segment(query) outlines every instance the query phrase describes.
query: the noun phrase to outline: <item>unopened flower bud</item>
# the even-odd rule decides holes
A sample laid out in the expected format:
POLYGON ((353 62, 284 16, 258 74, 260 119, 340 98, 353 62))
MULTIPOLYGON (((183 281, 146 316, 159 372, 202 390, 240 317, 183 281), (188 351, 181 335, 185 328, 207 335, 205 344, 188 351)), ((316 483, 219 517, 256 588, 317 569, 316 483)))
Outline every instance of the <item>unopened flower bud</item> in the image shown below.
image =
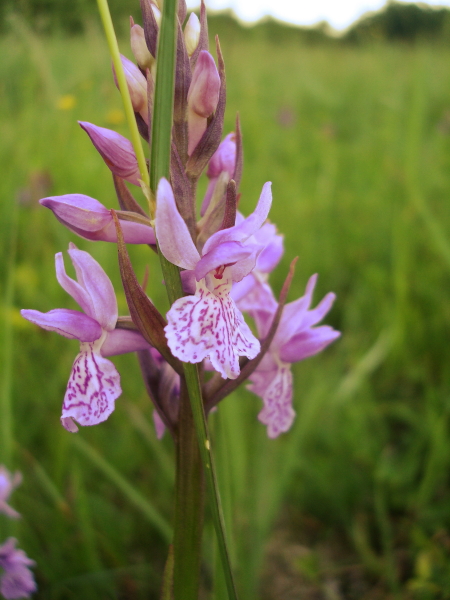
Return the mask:
POLYGON ((185 43, 188 55, 192 56, 198 45, 200 37, 200 21, 195 13, 191 13, 184 30, 184 35, 185 43))
POLYGON ((221 143, 211 159, 208 166, 207 175, 210 180, 208 186, 201 208, 201 215, 204 215, 213 195, 216 184, 221 174, 225 172, 230 180, 234 175, 236 159, 236 137, 234 132, 227 135, 221 143))
POLYGON ((159 27, 160 27, 161 23, 161 19, 162 17, 161 12, 156 4, 152 3, 151 6, 155 19, 159 27))
POLYGON ((116 132, 87 122, 78 122, 89 136, 93 144, 102 157, 106 164, 113 173, 135 185, 139 186, 140 172, 135 153, 132 145, 130 141, 116 132))
MULTIPOLYGON (((65 195, 48 197, 40 200, 40 204, 50 209, 58 220, 69 229, 81 237, 93 241, 117 242, 116 228, 110 211, 94 198, 80 194, 69 194, 65 195)), ((143 223, 128 221, 121 221, 122 232, 126 243, 155 245, 155 235, 153 229, 143 223)))
POLYGON ((191 155, 201 138, 207 127, 207 120, 215 111, 218 103, 221 81, 214 60, 210 53, 206 51, 201 51, 199 55, 193 75, 187 98, 188 104, 188 133, 189 137, 188 150, 188 154, 191 155))
MULTIPOLYGON (((148 124, 147 89, 147 83, 145 78, 137 66, 121 54, 121 59, 134 111, 140 113, 145 122, 148 124)), ((117 88, 118 84, 114 66, 113 67, 114 78, 117 88)))
POLYGON ((149 51, 145 39, 144 29, 139 24, 135 24, 131 27, 130 34, 130 41, 131 49, 138 65, 142 69, 151 69, 154 62, 154 58, 149 51))

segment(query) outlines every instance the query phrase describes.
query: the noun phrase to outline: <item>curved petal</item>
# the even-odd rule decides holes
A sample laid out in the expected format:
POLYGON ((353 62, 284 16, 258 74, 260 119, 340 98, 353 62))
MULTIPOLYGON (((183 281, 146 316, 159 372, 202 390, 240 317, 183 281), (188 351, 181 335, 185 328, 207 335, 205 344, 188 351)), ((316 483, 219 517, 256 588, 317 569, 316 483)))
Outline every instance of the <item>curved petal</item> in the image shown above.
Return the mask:
POLYGON ((324 316, 328 313, 332 306, 336 297, 334 293, 330 292, 324 297, 316 308, 311 310, 306 313, 303 324, 303 327, 310 327, 316 324, 322 320, 324 316))
POLYGON ((269 438, 276 438, 282 433, 290 429, 295 417, 295 412, 292 406, 292 374, 290 369, 290 365, 280 365, 277 370, 264 373, 256 371, 252 374, 251 378, 253 383, 247 388, 263 398, 264 407, 257 417, 261 422, 267 426, 267 433, 269 438))
POLYGON ((329 326, 322 326, 315 328, 306 330, 294 336, 284 345, 280 349, 280 357, 282 361, 290 363, 297 362, 305 359, 316 354, 321 351, 340 336, 340 332, 335 330, 329 326))
POLYGON ((284 344, 294 335, 301 330, 305 328, 304 324, 306 315, 312 301, 313 292, 319 275, 315 274, 309 278, 306 288, 304 296, 295 301, 288 304, 284 307, 280 323, 274 339, 275 344, 284 344))
POLYGON ((258 243, 264 244, 264 249, 259 256, 258 259, 256 268, 263 273, 270 273, 278 264, 284 252, 284 243, 283 236, 276 233, 276 227, 271 223, 265 223, 262 227, 254 236, 254 237, 258 243))
MULTIPOLYGON (((209 252, 202 257, 195 267, 195 272, 196 280, 199 281, 205 277, 210 272, 219 267, 232 265, 239 261, 249 258, 254 252, 254 248, 251 246, 245 246, 237 242, 226 242, 215 247, 209 252)), ((256 257, 253 262, 256 263, 256 257)))
POLYGON ((67 338, 72 339, 77 339, 83 342, 92 342, 100 338, 102 334, 102 329, 98 322, 87 315, 80 312, 68 309, 55 309, 45 313, 36 310, 25 309, 20 312, 24 318, 42 328, 50 331, 54 331, 67 338))
POLYGON ((176 301, 167 314, 168 324, 165 328, 166 335, 170 349, 174 355, 184 362, 199 363, 205 358, 209 357, 214 368, 225 378, 235 379, 240 374, 239 356, 246 356, 251 359, 255 357, 260 350, 260 344, 250 330, 229 294, 231 283, 230 279, 219 281, 213 291, 209 291, 203 280, 197 284, 197 290, 195 296, 187 296, 176 301))
POLYGON ((272 201, 271 182, 264 183, 264 185, 257 205, 254 212, 240 223, 230 228, 218 231, 209 238, 206 242, 203 251, 204 255, 214 247, 224 242, 235 241, 242 242, 258 231, 266 219, 270 210, 272 201))
POLYGON ((65 269, 63 254, 60 252, 55 255, 56 278, 59 284, 79 305, 86 314, 94 318, 95 313, 91 298, 85 289, 77 282, 68 276, 65 269))
POLYGON ((113 363, 101 356, 99 352, 102 340, 95 343, 81 343, 80 352, 75 359, 64 399, 61 419, 64 426, 73 432, 73 419, 83 426, 95 425, 106 420, 113 411, 115 400, 121 395, 120 377, 113 363))
POLYGON ((156 234, 160 248, 164 256, 171 262, 185 269, 193 270, 200 259, 200 256, 190 235, 187 226, 178 211, 170 184, 164 177, 159 182, 157 193, 157 202, 155 224, 156 234))
POLYGON ((248 275, 253 271, 256 266, 258 258, 260 254, 264 247, 262 245, 254 244, 246 244, 245 248, 246 247, 249 251, 249 255, 243 259, 239 260, 234 264, 229 267, 231 278, 234 282, 238 282, 248 275))
POLYGON ((70 243, 68 251, 76 272, 78 282, 87 293, 90 299, 92 312, 88 314, 97 320, 103 329, 110 331, 114 329, 117 321, 118 313, 117 302, 113 286, 108 276, 100 265, 89 253, 80 250, 70 243))
POLYGON ((139 332, 125 329, 116 329, 108 333, 100 351, 103 357, 107 357, 152 348, 139 332))

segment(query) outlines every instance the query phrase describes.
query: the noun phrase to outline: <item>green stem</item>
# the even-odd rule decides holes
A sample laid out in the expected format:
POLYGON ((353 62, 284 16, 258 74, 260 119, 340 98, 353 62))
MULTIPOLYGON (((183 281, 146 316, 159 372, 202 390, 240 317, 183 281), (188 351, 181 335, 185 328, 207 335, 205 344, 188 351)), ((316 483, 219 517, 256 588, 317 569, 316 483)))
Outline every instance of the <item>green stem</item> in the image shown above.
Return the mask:
POLYGON ((176 443, 176 488, 174 534, 173 548, 174 552, 174 573, 173 584, 174 600, 197 600, 199 591, 201 556, 201 542, 203 525, 204 505, 204 477, 187 389, 182 385, 180 397, 178 432, 176 443))
POLYGON ((130 129, 131 139, 136 156, 142 181, 149 186, 149 174, 147 168, 145 156, 142 145, 130 96, 126 79, 123 68, 118 45, 111 17, 107 0, 97 0, 99 10, 106 36, 116 75, 121 95, 128 124, 130 129))

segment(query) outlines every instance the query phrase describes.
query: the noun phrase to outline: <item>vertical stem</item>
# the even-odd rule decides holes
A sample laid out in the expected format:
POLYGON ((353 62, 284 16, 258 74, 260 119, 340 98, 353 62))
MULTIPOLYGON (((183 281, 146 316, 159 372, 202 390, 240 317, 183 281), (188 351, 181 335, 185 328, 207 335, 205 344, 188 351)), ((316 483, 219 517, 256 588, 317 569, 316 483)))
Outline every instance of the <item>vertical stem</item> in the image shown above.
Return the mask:
POLYGON ((181 387, 178 437, 176 444, 176 485, 174 539, 174 600, 197 600, 198 596, 201 555, 201 541, 203 524, 204 502, 204 477, 189 398, 185 384, 181 387))

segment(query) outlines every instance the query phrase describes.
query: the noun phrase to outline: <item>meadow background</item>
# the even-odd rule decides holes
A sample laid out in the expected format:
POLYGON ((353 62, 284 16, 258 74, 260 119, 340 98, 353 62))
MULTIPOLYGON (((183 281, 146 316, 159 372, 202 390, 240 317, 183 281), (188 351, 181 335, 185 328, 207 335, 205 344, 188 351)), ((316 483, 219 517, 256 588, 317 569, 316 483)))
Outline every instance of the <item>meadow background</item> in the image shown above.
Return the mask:
MULTIPOLYGON (((219 33, 226 63, 228 100, 224 134, 233 129, 236 111, 240 112, 245 148, 241 209, 250 213, 266 180, 273 181, 274 202, 270 217, 285 235, 286 255, 271 280, 278 292, 293 256, 300 256, 289 300, 300 296, 311 273, 320 273, 315 302, 332 290, 338 299, 325 321, 342 332, 342 338, 321 354, 294 367, 296 420, 292 431, 271 442, 256 418, 261 400, 244 389, 224 401, 210 420, 239 589, 243 600, 450 599, 450 299, 450 52, 445 18, 438 35, 389 36, 377 22, 342 41, 327 37, 325 27, 301 32, 271 22, 245 30, 227 17, 210 20, 210 34, 219 33)), ((157 599, 171 526, 174 472, 171 439, 155 440, 150 403, 143 389, 134 355, 113 359, 122 375, 123 394, 107 423, 71 436, 59 424, 61 401, 78 344, 33 326, 20 317, 19 309, 77 308, 54 279, 54 255, 73 241, 99 260, 116 286, 121 314, 127 314, 114 245, 85 242, 67 231, 36 201, 43 196, 77 192, 93 196, 109 207, 117 206, 110 173, 76 120, 86 120, 127 134, 120 97, 113 83, 107 47, 94 12, 84 12, 79 30, 33 16, 22 2, 22 12, 4 14, 0 44, 0 277, 1 293, 0 462, 23 473, 24 481, 10 502, 23 516, 19 522, 0 521, 0 539, 12 534, 36 562, 37 600, 157 599)), ((212 529, 208 520, 204 537, 203 599, 226 599, 217 564, 212 529)), ((129 248, 139 278, 150 268, 149 293, 161 311, 168 309, 158 263, 149 250, 129 248)), ((121 50, 130 57, 126 17, 117 13, 121 50)), ((140 22, 137 2, 132 14, 140 22)))

